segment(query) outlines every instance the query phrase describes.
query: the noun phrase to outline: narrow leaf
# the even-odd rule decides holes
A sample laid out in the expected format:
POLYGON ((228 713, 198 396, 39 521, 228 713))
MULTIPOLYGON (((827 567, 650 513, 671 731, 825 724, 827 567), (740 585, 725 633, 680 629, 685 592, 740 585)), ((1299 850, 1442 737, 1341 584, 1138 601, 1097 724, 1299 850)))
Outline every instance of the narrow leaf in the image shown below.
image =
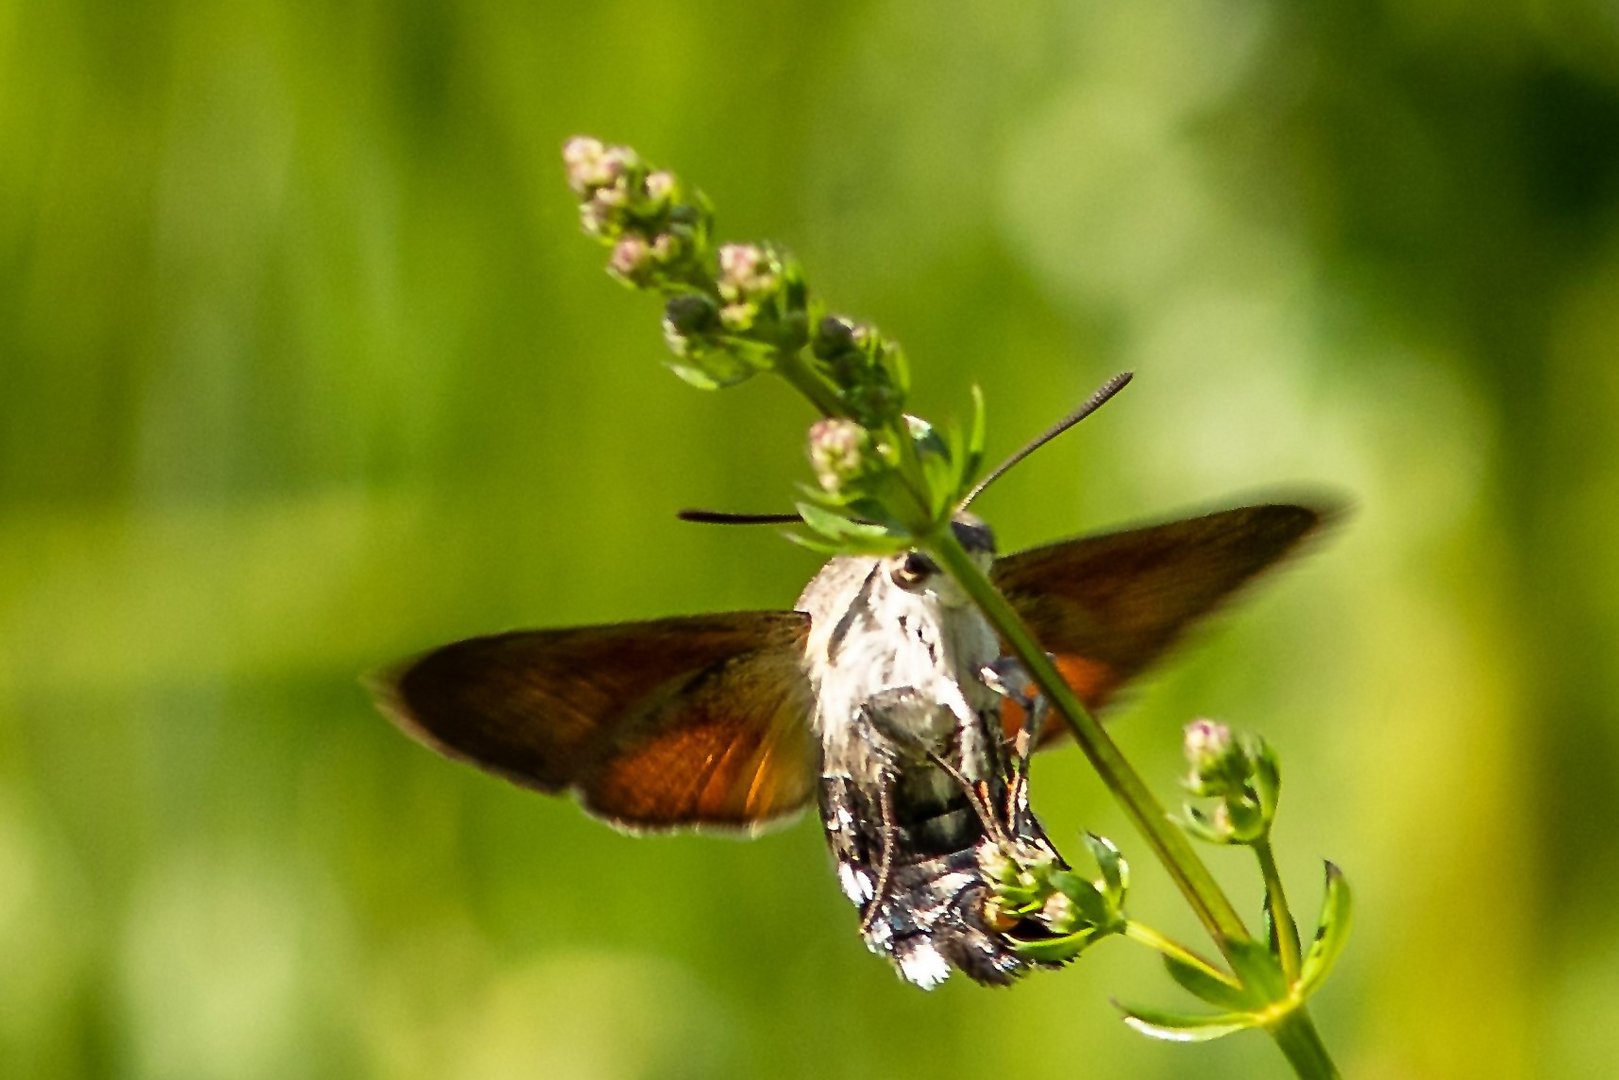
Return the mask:
POLYGON ((1087 928, 1068 935, 1051 938, 1027 939, 1009 938, 1015 950, 1020 956, 1039 963, 1065 963, 1074 959, 1099 936, 1093 928, 1087 928))
MULTIPOLYGON (((930 515, 936 519, 943 516, 953 500, 955 492, 955 468, 948 446, 942 446, 938 452, 925 452, 921 458, 930 515)), ((953 436, 953 429, 946 428, 947 433, 953 436)))
POLYGON ((1273 751, 1260 739, 1254 762, 1255 766, 1252 785, 1264 815, 1268 819, 1273 818, 1277 809, 1281 781, 1278 761, 1273 751))
POLYGON ((1124 1022, 1133 1029, 1147 1036, 1167 1041, 1182 1042, 1203 1042, 1210 1041, 1259 1025, 1258 1017, 1244 1012, 1232 1012, 1202 1015, 1123 1005, 1115 1000, 1114 1004, 1124 1015, 1124 1022))
POLYGON ((1072 872, 1058 871, 1051 875, 1050 884, 1071 900, 1081 919, 1086 923, 1101 927, 1109 926, 1114 920, 1115 914, 1103 896, 1092 883, 1072 872))
POLYGON ((781 533, 788 541, 825 557, 833 557, 846 554, 846 547, 833 543, 822 538, 788 530, 781 533))
POLYGON ((1195 838, 1211 844, 1228 845, 1232 842, 1228 833, 1215 827, 1207 814, 1201 808, 1187 803, 1184 808, 1184 816, 1177 821, 1185 832, 1195 838))
POLYGON ((1312 994, 1325 981, 1347 943, 1352 919, 1351 892, 1342 871, 1329 860, 1325 863, 1326 873, 1325 894, 1315 937, 1302 963, 1301 974, 1302 994, 1312 994))
MULTIPOLYGON (((980 459, 984 451, 986 435, 986 412, 985 399, 981 387, 975 383, 972 387, 973 414, 968 443, 968 452, 975 459, 980 459)), ((969 481, 973 478, 968 476, 969 481)))
POLYGON ((1244 1011, 1262 1003, 1252 1000, 1242 988, 1214 975, 1200 967, 1172 955, 1164 954, 1162 958, 1170 976, 1184 989, 1206 1003, 1229 1011, 1244 1011))
POLYGON ((1232 966, 1238 977, 1260 1001, 1279 1002, 1288 997, 1289 987, 1278 960, 1266 943, 1249 939, 1228 941, 1227 947, 1232 966))
POLYGON ((1123 858, 1119 850, 1109 839, 1087 831, 1081 836, 1099 867, 1103 882, 1104 894, 1115 909, 1122 910, 1128 888, 1129 876, 1128 864, 1123 858))
POLYGON ((854 521, 833 510, 809 501, 800 501, 794 507, 808 526, 817 532, 834 540, 853 540, 882 545, 893 540, 892 534, 881 525, 854 521))
MULTIPOLYGON (((711 368, 703 368, 688 364, 670 362, 666 365, 675 375, 690 385, 700 389, 709 390, 721 389, 736 385, 753 376, 756 372, 751 367, 714 364, 711 368)), ((705 353, 705 361, 709 357, 705 353)))

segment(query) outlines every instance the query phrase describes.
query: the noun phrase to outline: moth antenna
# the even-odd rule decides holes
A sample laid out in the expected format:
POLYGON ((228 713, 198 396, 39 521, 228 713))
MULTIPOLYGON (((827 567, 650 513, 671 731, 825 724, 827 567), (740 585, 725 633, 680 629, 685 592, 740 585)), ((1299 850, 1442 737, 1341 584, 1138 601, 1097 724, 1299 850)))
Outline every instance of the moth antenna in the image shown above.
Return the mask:
POLYGON ((738 513, 700 509, 682 509, 676 515, 679 520, 689 522, 707 524, 736 525, 773 525, 798 523, 802 520, 798 514, 760 514, 738 513))
POLYGON ((879 787, 880 836, 882 845, 878 871, 874 884, 872 898, 863 914, 858 932, 863 936, 874 922, 891 884, 894 841, 896 829, 893 806, 892 785, 891 779, 884 775, 879 787))
POLYGON ((1133 377, 1133 373, 1127 371, 1115 375, 1102 385, 1089 399, 1044 432, 1030 441, 1000 464, 972 489, 959 505, 958 510, 964 509, 990 485, 1036 450, 1074 426, 1099 408, 1126 386, 1133 377))

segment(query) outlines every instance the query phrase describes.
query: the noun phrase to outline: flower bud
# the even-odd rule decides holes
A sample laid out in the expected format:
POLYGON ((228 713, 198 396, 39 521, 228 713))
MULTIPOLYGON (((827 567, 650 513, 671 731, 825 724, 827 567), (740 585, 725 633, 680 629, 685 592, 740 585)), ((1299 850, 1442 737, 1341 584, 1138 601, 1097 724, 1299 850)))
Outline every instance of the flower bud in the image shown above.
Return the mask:
POLYGON ((606 146, 594 138, 581 136, 569 140, 564 146, 563 157, 569 185, 576 194, 587 197, 600 190, 624 186, 622 181, 644 168, 637 154, 631 148, 620 146, 606 146))
POLYGON ((666 343, 677 356, 687 357, 707 346, 717 326, 717 312, 711 300, 701 294, 683 294, 670 299, 664 308, 663 329, 666 343))
POLYGON ((617 241, 609 258, 608 269, 611 274, 629 284, 639 286, 648 283, 654 264, 653 246, 644 238, 635 234, 627 234, 617 241))
POLYGON ((778 262, 765 248, 750 244, 730 244, 721 247, 718 254, 720 271, 717 286, 721 297, 733 303, 764 298, 780 288, 781 276, 778 262))
POLYGON ((817 326, 811 345, 813 355, 819 360, 833 360, 851 353, 858 353, 855 336, 857 327, 852 321, 842 317, 828 316, 823 318, 817 326))
POLYGON ((1080 927, 1081 920, 1073 900, 1063 892, 1054 892, 1045 900, 1040 913, 1040 919, 1051 932, 1058 934, 1072 933, 1080 927))
POLYGON ((816 326, 810 344, 816 368, 839 390, 850 414, 868 427, 877 428, 886 426, 899 417, 904 407, 904 360, 898 348, 869 326, 841 317, 826 317, 816 326))
POLYGON ((586 136, 578 136, 568 140, 563 147, 563 157, 569 186, 576 194, 585 195, 592 189, 608 180, 602 163, 605 148, 599 140, 586 136))
POLYGON ((596 190, 581 203, 581 226, 587 234, 609 242, 615 241, 625 230, 628 218, 623 192, 615 187, 603 187, 596 190))
POLYGON ((580 204, 580 222, 582 230, 588 235, 605 239, 617 231, 612 226, 617 213, 613 209, 588 198, 580 204))
POLYGON ((812 467, 823 489, 834 495, 844 489, 849 482, 860 477, 871 467, 874 456, 870 433, 855 421, 841 418, 828 418, 817 422, 810 428, 809 453, 812 467))
POLYGON ((1184 728, 1184 749, 1187 758, 1197 772, 1209 766, 1222 762, 1231 751, 1234 742, 1231 730, 1227 725, 1210 719, 1196 719, 1184 728))
POLYGON ((1248 845, 1263 840, 1268 834, 1276 812, 1280 782, 1279 764, 1275 754, 1262 738, 1251 733, 1235 734, 1226 725, 1201 718, 1185 728, 1185 752, 1191 769, 1183 785, 1194 795, 1220 800, 1208 811, 1188 805, 1185 824, 1197 836, 1212 843, 1248 845))
POLYGON ((727 331, 735 335, 744 335, 753 329, 760 313, 759 304, 744 302, 735 302, 724 305, 719 312, 720 321, 727 331))
POLYGON ((665 170, 658 170, 648 174, 643 183, 643 190, 648 203, 657 208, 669 203, 678 189, 677 182, 673 174, 665 170))
POLYGON ((1191 767, 1187 785, 1199 794, 1216 795, 1241 790, 1251 772, 1251 764, 1244 748, 1227 725, 1214 720, 1198 719, 1187 725, 1184 731, 1184 752, 1191 767))

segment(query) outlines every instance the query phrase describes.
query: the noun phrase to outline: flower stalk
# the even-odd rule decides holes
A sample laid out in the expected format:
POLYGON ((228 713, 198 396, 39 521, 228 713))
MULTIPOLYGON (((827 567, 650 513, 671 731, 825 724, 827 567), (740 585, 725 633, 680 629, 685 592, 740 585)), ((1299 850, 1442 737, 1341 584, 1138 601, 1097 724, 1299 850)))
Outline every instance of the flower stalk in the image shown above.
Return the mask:
POLYGON ((793 538, 831 554, 884 554, 916 549, 930 556, 984 615, 1163 864, 1230 968, 1227 972, 1124 913, 1128 868, 1111 842, 1086 835, 1103 877, 1093 884, 1076 876, 1050 850, 1021 852, 1015 843, 983 857, 981 872, 992 890, 986 912, 1041 921, 1052 936, 1013 944, 1036 960, 1069 960, 1098 939, 1119 935, 1157 951, 1177 984, 1221 1012, 1196 1014, 1122 1006, 1127 1024, 1151 1036, 1177 1041, 1202 1041, 1253 1027, 1269 1032, 1300 1077, 1330 1078, 1338 1075, 1305 1006, 1342 950, 1349 922, 1349 892, 1331 863, 1316 939, 1303 951, 1269 842, 1280 784, 1278 761, 1264 741, 1200 720, 1186 729, 1187 789, 1196 798, 1217 800, 1212 812, 1188 805, 1181 820, 1168 813, 1063 677, 1016 611, 964 549, 951 523, 972 495, 983 452, 983 402, 975 391, 971 428, 935 427, 904 412, 910 373, 902 350, 874 328, 827 312, 810 293, 796 260, 770 244, 712 245, 713 212, 706 199, 670 173, 650 168, 633 150, 578 137, 564 148, 569 184, 579 199, 583 230, 609 248, 608 273, 629 287, 659 293, 665 300, 663 328, 675 375, 703 389, 727 388, 764 371, 778 374, 805 397, 821 417, 810 429, 808 453, 816 481, 797 506, 807 532, 793 538), (1264 879, 1269 942, 1257 942, 1188 839, 1252 847, 1264 879))

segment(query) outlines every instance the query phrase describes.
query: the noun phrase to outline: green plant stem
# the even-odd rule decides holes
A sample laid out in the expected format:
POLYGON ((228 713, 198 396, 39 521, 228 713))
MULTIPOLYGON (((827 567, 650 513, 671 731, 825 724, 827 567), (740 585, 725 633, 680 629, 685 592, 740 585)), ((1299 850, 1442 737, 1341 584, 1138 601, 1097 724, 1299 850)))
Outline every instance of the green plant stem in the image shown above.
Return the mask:
POLYGON ((1339 1080, 1340 1074, 1305 1007, 1301 1004, 1286 1013, 1277 1021, 1266 1028, 1298 1076, 1315 1080, 1339 1080))
POLYGON ((806 364, 800 351, 779 347, 775 351, 776 357, 775 370, 797 390, 804 395, 823 416, 829 417, 845 415, 846 411, 836 390, 824 379, 806 364))
POLYGON ((916 533, 935 527, 927 480, 914 438, 906 419, 902 417, 887 431, 898 459, 894 464, 894 471, 900 481, 894 494, 902 494, 907 505, 892 508, 902 512, 908 522, 927 523, 920 528, 911 528, 916 533))
POLYGON ((1087 711, 1008 601, 977 566, 950 530, 942 530, 927 539, 926 550, 969 596, 1019 659, 1047 699, 1067 723, 1081 749, 1147 840, 1234 970, 1240 975, 1247 955, 1237 947, 1251 939, 1239 915, 1178 828, 1097 721, 1087 711))
POLYGON ((1282 883, 1269 840, 1265 838, 1255 842, 1252 846, 1262 872, 1272 923, 1277 933, 1279 958, 1286 982, 1291 987, 1299 982, 1302 957, 1301 945, 1296 924, 1290 913, 1282 883))
POLYGON ((1131 920, 1126 922, 1123 932, 1124 936, 1167 956, 1171 956, 1191 966, 1199 969, 1211 977, 1235 989, 1241 989, 1232 977, 1192 951, 1144 924, 1131 920))

